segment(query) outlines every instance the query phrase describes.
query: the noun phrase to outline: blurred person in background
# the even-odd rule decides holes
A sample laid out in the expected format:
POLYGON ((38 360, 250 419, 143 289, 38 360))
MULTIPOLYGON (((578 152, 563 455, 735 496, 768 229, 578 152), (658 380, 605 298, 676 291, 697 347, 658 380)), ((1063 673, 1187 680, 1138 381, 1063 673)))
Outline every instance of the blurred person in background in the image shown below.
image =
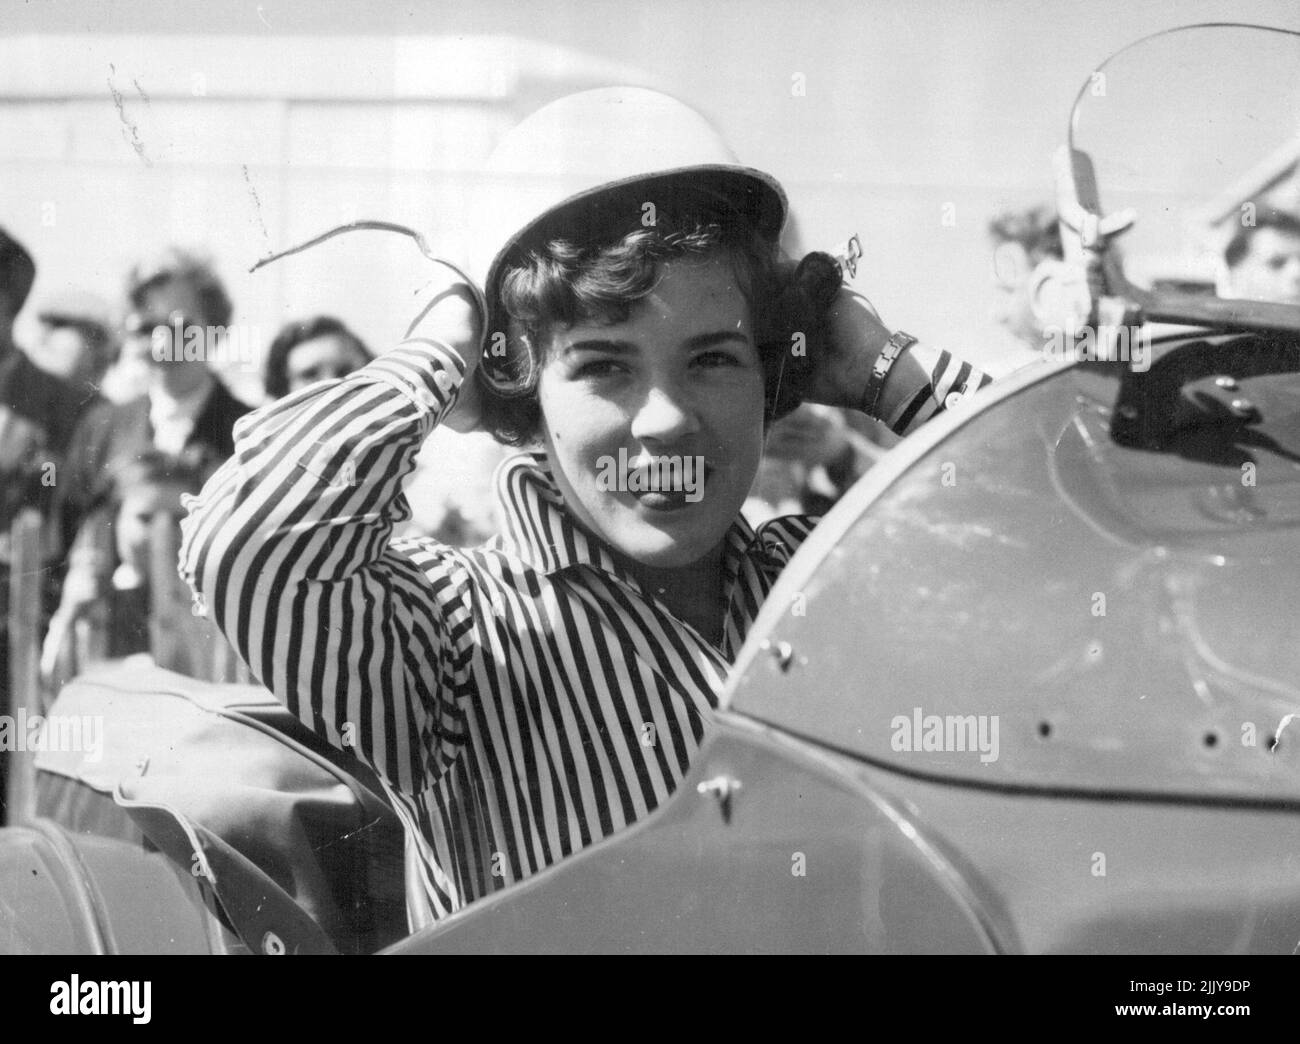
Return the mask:
POLYGON ((219 352, 233 309, 223 285, 208 261, 185 251, 170 249, 154 262, 136 267, 129 276, 125 351, 140 353, 142 341, 149 349, 150 368, 148 392, 124 403, 105 403, 90 411, 76 428, 67 456, 67 481, 60 479, 55 496, 57 549, 67 556, 69 581, 75 592, 105 591, 119 560, 113 535, 113 505, 124 501, 135 464, 152 451, 180 459, 206 477, 233 452, 233 425, 250 407, 233 396, 209 366, 209 358, 219 352), (191 343, 204 350, 189 351, 191 343))
POLYGON ((151 381, 152 362, 150 339, 139 336, 134 329, 129 337, 124 327, 119 326, 115 340, 115 349, 113 357, 102 379, 99 390, 102 397, 112 403, 128 403, 148 394, 151 381))
POLYGON ((1300 305, 1300 217, 1284 211, 1272 210, 1259 213, 1255 224, 1239 228, 1226 245, 1224 255, 1226 278, 1219 291, 1222 297, 1300 305))
POLYGON ((264 372, 264 386, 267 397, 274 400, 321 380, 341 378, 359 369, 372 359, 372 354, 363 341, 342 322, 330 316, 321 315, 306 320, 287 323, 269 345, 264 372))
POLYGON ((36 353, 40 366, 67 381, 84 394, 98 393, 104 377, 116 354, 110 311, 108 304, 96 295, 81 291, 70 290, 43 300, 37 310, 41 331, 36 353))
MULTIPOLYGON (((99 401, 92 391, 84 392, 36 363, 36 359, 15 345, 13 325, 29 296, 36 274, 35 262, 23 246, 0 227, 0 713, 11 713, 9 624, 10 578, 13 554, 10 529, 22 509, 29 506, 46 516, 57 483, 61 480, 64 455, 81 412, 99 401)), ((3 811, 7 759, 0 758, 0 817, 3 811)), ((19 692, 18 697, 29 702, 36 694, 19 692)))
POLYGON ((746 519, 755 527, 771 519, 790 514, 821 515, 830 509, 886 450, 854 427, 845 411, 820 404, 804 403, 791 413, 772 424, 756 479, 743 509, 746 519))
POLYGON ((160 514, 169 518, 179 537, 182 496, 200 491, 204 473, 192 463, 151 450, 125 468, 108 509, 113 518, 113 537, 118 563, 106 588, 101 587, 89 571, 73 570, 64 586, 62 601, 45 638, 41 662, 42 675, 55 690, 85 666, 78 644, 78 628, 83 622, 103 629, 107 657, 114 658, 150 651, 151 566, 150 541, 153 519, 160 514))
MULTIPOLYGON (((73 383, 60 374, 73 351, 60 337, 52 340, 48 323, 40 344, 30 353, 15 345, 13 323, 28 298, 37 271, 33 259, 19 243, 0 228, 0 563, 4 566, 0 582, 0 605, 8 602, 9 529, 21 508, 30 507, 47 516, 58 483, 64 478, 64 458, 81 417, 101 402, 88 382, 73 383)), ((81 373, 71 366, 65 374, 81 373)))
POLYGON ((1027 348, 1036 351, 1043 347, 1043 327, 1034 310, 1032 274, 1042 261, 1063 259, 1059 220, 1051 208, 1042 205, 1023 210, 1006 211, 993 219, 988 226, 994 245, 994 302, 991 308, 991 318, 1006 329, 1027 348))
POLYGON ((63 458, 81 415, 98 402, 93 390, 79 389, 56 373, 57 365, 43 365, 41 348, 29 353, 15 345, 13 323, 27 300, 37 272, 33 259, 20 244, 0 228, 0 530, 7 532, 21 506, 28 505, 44 511, 58 478, 63 458))
MULTIPOLYGON (((406 492, 413 516, 397 531, 403 536, 428 536, 455 547, 475 546, 496 533, 496 514, 491 482, 493 471, 505 454, 490 437, 444 432, 435 447, 421 454, 406 492)), ((264 389, 269 400, 279 399, 319 381, 342 378, 370 362, 373 356, 366 344, 339 319, 323 315, 284 325, 268 347, 264 373, 264 389)))

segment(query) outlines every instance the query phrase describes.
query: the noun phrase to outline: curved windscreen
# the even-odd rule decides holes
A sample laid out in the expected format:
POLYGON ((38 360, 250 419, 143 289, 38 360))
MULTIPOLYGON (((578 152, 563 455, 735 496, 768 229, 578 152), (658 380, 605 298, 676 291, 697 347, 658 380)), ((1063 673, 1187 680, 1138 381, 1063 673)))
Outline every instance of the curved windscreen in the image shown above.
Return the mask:
POLYGON ((1294 305, 1300 318, 1300 34, 1251 26, 1207 25, 1167 31, 1132 44, 1099 66, 1082 88, 1072 114, 1070 144, 1091 159, 1104 214, 1132 208, 1136 223, 1120 240, 1126 277, 1136 286, 1157 294, 1174 293, 1294 305))

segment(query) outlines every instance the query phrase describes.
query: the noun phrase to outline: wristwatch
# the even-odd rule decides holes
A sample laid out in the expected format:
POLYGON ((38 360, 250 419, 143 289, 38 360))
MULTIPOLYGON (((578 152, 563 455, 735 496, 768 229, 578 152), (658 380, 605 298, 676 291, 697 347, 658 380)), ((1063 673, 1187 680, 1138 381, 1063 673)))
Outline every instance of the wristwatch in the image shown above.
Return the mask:
POLYGON ((901 354, 917 342, 917 338, 901 330, 893 333, 875 360, 864 391, 861 410, 873 418, 880 419, 875 412, 888 374, 893 364, 901 354))

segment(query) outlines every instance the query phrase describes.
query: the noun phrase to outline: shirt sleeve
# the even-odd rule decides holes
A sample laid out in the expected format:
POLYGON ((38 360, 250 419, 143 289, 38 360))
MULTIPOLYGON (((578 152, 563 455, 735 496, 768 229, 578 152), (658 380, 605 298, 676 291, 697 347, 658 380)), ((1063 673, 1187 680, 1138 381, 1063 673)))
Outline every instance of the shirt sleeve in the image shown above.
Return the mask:
POLYGON ((409 340, 348 377, 311 386, 243 417, 235 425, 235 453, 188 504, 189 514, 183 522, 180 573, 194 591, 196 611, 208 614, 254 673, 307 726, 338 748, 352 750, 399 791, 411 792, 419 787, 455 702, 445 694, 454 658, 447 622, 439 609, 438 586, 404 553, 388 546, 394 525, 410 517, 401 486, 424 439, 452 406, 466 367, 452 349, 427 341, 409 340))
POLYGON ((886 380, 904 383, 903 395, 889 395, 889 400, 898 404, 889 411, 889 416, 877 417, 897 435, 907 435, 939 413, 958 404, 967 396, 990 383, 993 377, 978 368, 947 351, 919 343, 911 346, 894 364, 886 380))

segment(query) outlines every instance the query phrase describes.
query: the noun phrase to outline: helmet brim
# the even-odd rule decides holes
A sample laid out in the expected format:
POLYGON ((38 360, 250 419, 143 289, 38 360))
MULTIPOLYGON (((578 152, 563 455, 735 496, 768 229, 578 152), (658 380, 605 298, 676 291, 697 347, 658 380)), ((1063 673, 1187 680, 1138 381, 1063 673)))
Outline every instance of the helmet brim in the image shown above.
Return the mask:
POLYGON ((675 168, 613 181, 573 194, 550 208, 510 236, 491 261, 484 287, 490 307, 495 313, 499 307, 499 283, 507 263, 557 237, 579 242, 593 239, 613 229, 626 228, 633 221, 670 208, 671 201, 687 193, 716 205, 729 221, 749 227, 765 238, 777 241, 784 226, 788 210, 787 196, 775 178, 759 170, 731 164, 709 164, 675 168), (645 204, 655 205, 651 212, 645 204))

